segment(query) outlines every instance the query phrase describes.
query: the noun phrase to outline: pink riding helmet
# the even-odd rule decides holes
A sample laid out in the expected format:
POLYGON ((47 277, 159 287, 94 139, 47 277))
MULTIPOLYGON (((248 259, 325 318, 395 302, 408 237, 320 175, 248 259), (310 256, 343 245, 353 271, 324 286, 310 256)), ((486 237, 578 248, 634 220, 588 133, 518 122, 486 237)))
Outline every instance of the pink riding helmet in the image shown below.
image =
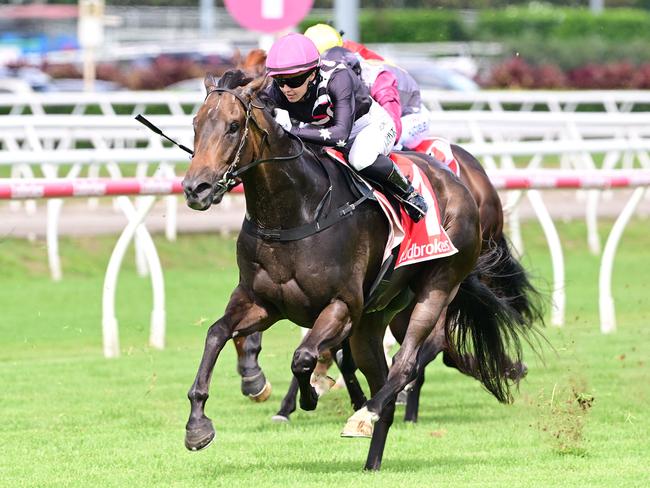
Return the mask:
POLYGON ((320 65, 320 57, 318 49, 313 42, 307 37, 301 34, 295 33, 290 33, 277 40, 269 50, 266 61, 266 66, 268 74, 272 76, 293 74, 303 72, 316 67, 320 65))

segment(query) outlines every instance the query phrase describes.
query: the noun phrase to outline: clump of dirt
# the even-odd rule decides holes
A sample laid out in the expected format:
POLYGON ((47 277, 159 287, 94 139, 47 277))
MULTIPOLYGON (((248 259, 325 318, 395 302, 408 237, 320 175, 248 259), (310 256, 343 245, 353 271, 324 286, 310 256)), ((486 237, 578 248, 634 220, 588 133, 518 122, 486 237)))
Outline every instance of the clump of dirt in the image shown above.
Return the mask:
POLYGON ((538 406, 541 412, 538 427, 557 454, 582 456, 587 455, 584 432, 588 413, 593 406, 595 401, 593 394, 589 393, 585 380, 572 378, 566 384, 555 384, 549 396, 547 392, 542 392, 538 406))

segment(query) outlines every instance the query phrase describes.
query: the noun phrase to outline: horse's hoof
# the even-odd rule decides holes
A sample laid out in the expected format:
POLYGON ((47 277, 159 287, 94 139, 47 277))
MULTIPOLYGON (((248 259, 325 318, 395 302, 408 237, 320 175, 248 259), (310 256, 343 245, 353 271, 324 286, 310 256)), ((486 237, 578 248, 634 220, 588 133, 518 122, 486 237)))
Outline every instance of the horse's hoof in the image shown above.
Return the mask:
POLYGON ((259 393, 255 394, 249 394, 248 396, 250 400, 258 403, 264 402, 270 397, 272 392, 272 388, 271 383, 267 381, 262 389, 259 393))
POLYGON ((346 387, 345 381, 342 375, 340 375, 331 389, 334 390, 336 390, 345 389, 346 387))
POLYGON ((363 407, 350 417, 341 433, 341 437, 354 437, 371 438, 373 433, 373 424, 378 420, 379 416, 376 414, 371 412, 365 407, 363 407))
POLYGON ((336 380, 327 375, 324 375, 313 373, 310 380, 310 383, 319 397, 326 393, 336 384, 336 380))
POLYGON ((406 390, 401 390, 398 394, 396 398, 396 405, 406 405, 407 403, 408 398, 408 394, 406 390))
POLYGON ((270 384, 265 377, 263 371, 258 371, 260 372, 252 376, 242 377, 241 380, 241 391, 243 395, 248 397, 252 400, 257 402, 264 401, 270 396, 270 384))
POLYGON ((191 451, 199 451, 209 446, 215 438, 215 431, 211 421, 206 417, 200 420, 195 427, 186 427, 186 432, 184 444, 187 449, 191 451))
POLYGON ((275 414, 277 415, 272 416, 271 420, 275 423, 289 423, 290 420, 288 416, 286 416, 279 414, 275 414))

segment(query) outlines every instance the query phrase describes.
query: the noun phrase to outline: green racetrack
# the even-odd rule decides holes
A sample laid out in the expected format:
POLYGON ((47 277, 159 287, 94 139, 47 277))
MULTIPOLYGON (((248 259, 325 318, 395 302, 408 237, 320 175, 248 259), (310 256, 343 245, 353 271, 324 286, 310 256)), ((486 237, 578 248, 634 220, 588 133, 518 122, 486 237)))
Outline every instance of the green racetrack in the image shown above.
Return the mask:
MULTIPOLYGON (((234 238, 182 235, 175 244, 156 236, 164 271, 167 300, 167 348, 160 352, 147 347, 151 294, 149 280, 137 277, 130 253, 119 279, 117 306, 122 356, 111 361, 101 357, 101 296, 103 276, 116 237, 62 239, 61 246, 64 280, 56 284, 48 278, 45 243, 0 239, 0 486, 86 486, 117 487, 163 486, 352 487, 367 486, 620 487, 647 486, 650 477, 650 275, 648 219, 632 221, 622 239, 613 271, 618 332, 601 336, 598 319, 598 258, 588 254, 584 223, 558 224, 566 265, 567 317, 564 329, 546 327, 545 334, 556 351, 545 347, 544 362, 528 353, 529 372, 512 406, 499 405, 476 381, 444 367, 439 360, 428 367, 417 426, 402 423, 403 407, 399 407, 387 444, 381 473, 362 473, 369 440, 339 438, 340 431, 351 412, 345 391, 333 391, 322 398, 316 412, 296 412, 288 426, 270 423, 290 379, 290 359, 300 337, 299 329, 286 321, 275 325, 266 335, 260 361, 275 391, 265 404, 254 404, 240 394, 233 346, 227 345, 217 363, 206 411, 216 426, 217 438, 205 452, 187 452, 183 445, 184 427, 190 409, 186 394, 198 366, 207 327, 219 316, 237 279, 234 238)), ((550 296, 550 257, 539 225, 524 225, 525 262, 545 296, 550 296)), ((601 223, 601 236, 604 240, 612 223, 601 223)))

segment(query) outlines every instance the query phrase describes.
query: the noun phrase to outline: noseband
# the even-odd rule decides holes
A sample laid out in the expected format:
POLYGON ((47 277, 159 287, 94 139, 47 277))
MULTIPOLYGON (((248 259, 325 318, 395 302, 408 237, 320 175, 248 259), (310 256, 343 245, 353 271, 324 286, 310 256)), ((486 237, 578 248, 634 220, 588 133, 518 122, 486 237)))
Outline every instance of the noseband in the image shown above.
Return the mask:
POLYGON ((252 101, 247 101, 238 93, 230 89, 217 87, 208 92, 204 101, 213 93, 218 92, 231 94, 242 104, 246 111, 246 115, 243 134, 240 140, 236 153, 223 176, 215 184, 214 200, 237 185, 237 178, 247 171, 262 163, 276 161, 287 161, 296 159, 302 156, 305 150, 304 142, 298 137, 289 132, 285 133, 291 138, 297 140, 300 144, 301 149, 297 154, 288 156, 280 156, 269 158, 255 160, 243 167, 237 168, 241 155, 241 153, 246 143, 249 130, 249 123, 251 120, 260 131, 264 133, 262 145, 267 142, 268 132, 260 127, 252 113, 253 108, 263 109, 266 107, 255 105, 252 101))

